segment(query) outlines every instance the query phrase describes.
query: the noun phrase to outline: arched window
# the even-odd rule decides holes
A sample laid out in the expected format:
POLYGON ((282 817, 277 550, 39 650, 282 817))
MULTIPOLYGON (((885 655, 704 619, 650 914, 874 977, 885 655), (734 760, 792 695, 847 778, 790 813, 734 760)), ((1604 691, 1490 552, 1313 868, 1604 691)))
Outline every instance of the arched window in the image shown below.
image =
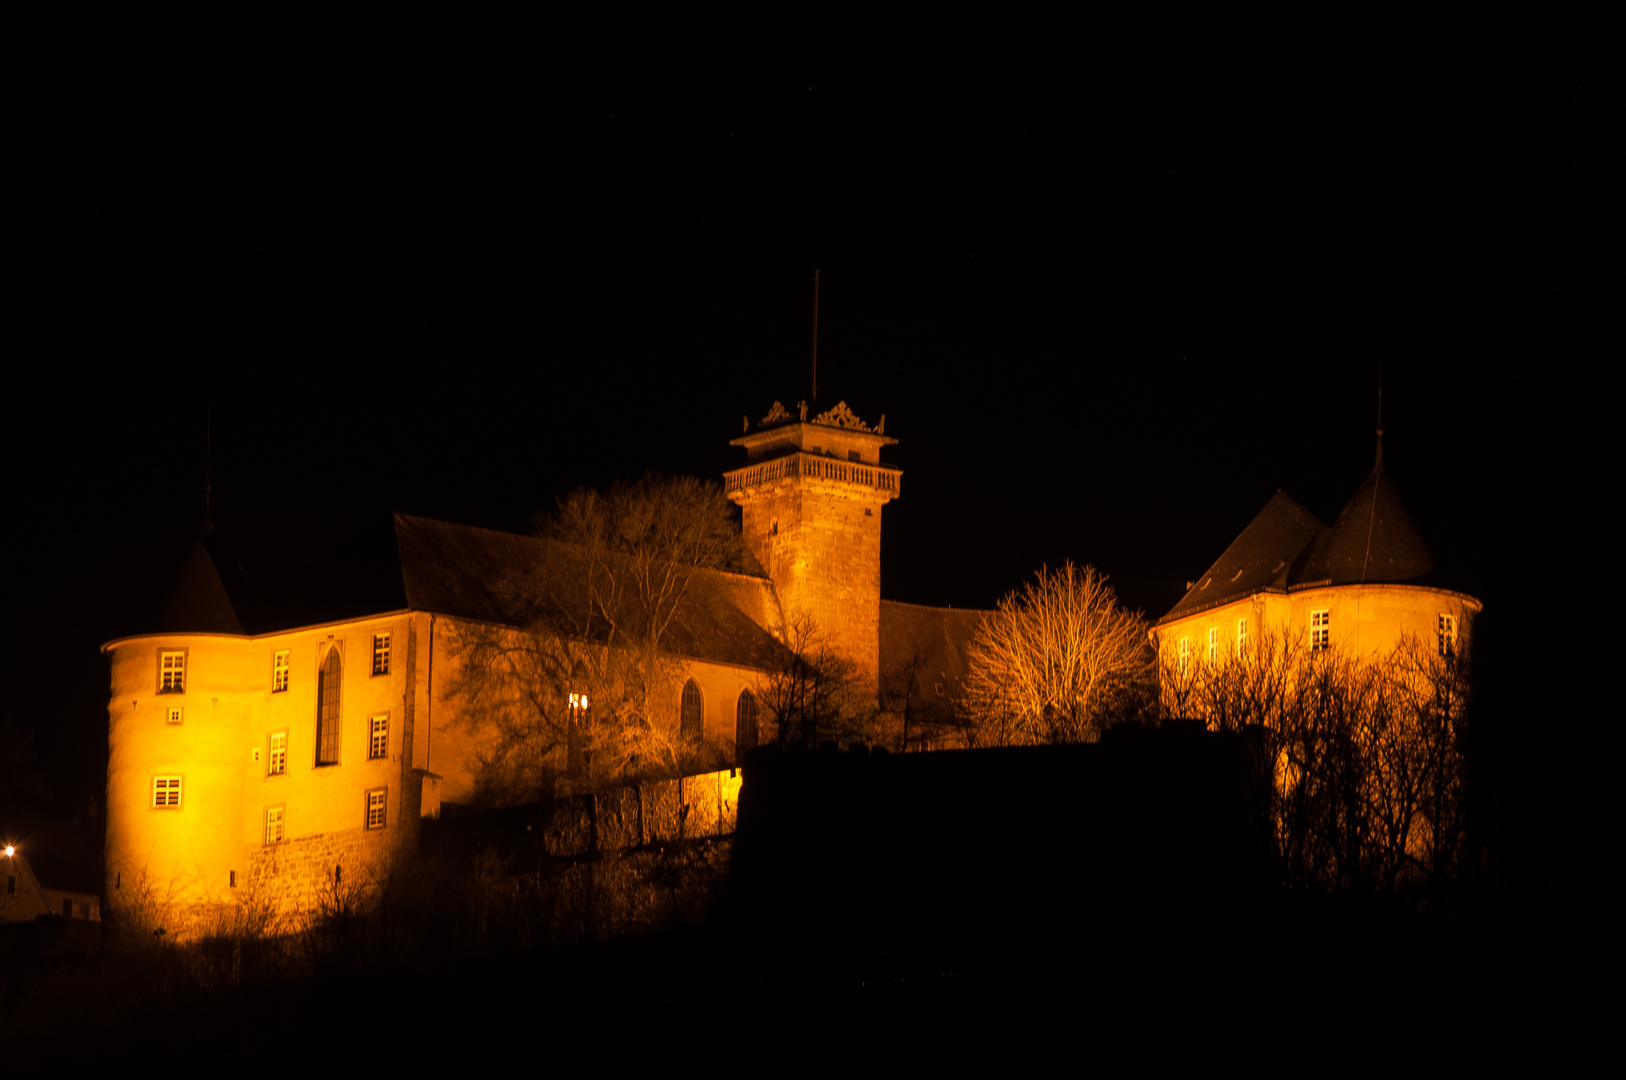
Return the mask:
POLYGON ((681 717, 680 736, 686 742, 699 742, 703 728, 703 706, 701 693, 696 681, 689 679, 683 689, 681 703, 681 717))
POLYGON ((340 748, 340 696, 342 665, 339 651, 336 647, 330 649, 318 673, 317 692, 318 705, 316 766, 339 764, 340 748))
POLYGON ((742 762, 746 754, 757 746, 758 738, 757 704, 753 694, 748 689, 741 692, 737 705, 736 728, 736 762, 742 762))

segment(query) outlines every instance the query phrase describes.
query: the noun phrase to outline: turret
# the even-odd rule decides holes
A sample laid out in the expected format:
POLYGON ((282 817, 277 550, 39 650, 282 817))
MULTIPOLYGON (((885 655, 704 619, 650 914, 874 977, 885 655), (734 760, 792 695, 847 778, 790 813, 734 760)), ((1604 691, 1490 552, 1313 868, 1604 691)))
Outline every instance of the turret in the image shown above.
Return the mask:
POLYGON ((742 508, 744 541, 774 584, 787 618, 807 618, 835 651, 853 662, 863 683, 874 693, 879 671, 880 540, 882 507, 900 494, 901 470, 880 464, 880 449, 897 441, 884 435, 884 415, 873 429, 842 403, 810 420, 804 403, 795 417, 776 401, 767 416, 730 442, 747 450, 748 464, 724 474, 726 493, 742 508))

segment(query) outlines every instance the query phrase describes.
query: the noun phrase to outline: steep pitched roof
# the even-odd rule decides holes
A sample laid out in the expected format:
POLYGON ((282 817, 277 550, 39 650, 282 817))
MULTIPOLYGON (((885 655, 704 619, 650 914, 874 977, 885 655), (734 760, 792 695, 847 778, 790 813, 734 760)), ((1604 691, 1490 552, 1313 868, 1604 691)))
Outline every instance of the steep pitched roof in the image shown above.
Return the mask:
MULTIPOLYGON (((528 626, 539 616, 576 625, 588 609, 588 552, 564 543, 398 514, 394 517, 403 581, 410 608, 514 627, 528 626)), ((773 666, 784 649, 771 630, 780 623, 777 599, 768 579, 708 570, 697 570, 666 634, 663 646, 672 653, 698 659, 759 668, 773 666)))
POLYGON ((1326 581, 1332 584, 1411 581, 1420 578, 1434 567, 1434 560, 1399 499, 1383 467, 1380 453, 1377 464, 1339 515, 1332 529, 1321 539, 1296 582, 1326 581))
POLYGON ((1329 531, 1324 523, 1279 489, 1215 563, 1192 584, 1183 598, 1159 622, 1177 618, 1201 608, 1217 605, 1266 587, 1284 588, 1295 582, 1295 571, 1301 568, 1316 545, 1329 531))
POLYGON ((989 613, 981 610, 939 608, 882 600, 880 604, 880 657, 883 697, 891 701, 908 692, 915 707, 928 719, 947 720, 950 716, 967 668, 968 647, 976 628, 989 613))
POLYGON ((195 539, 168 594, 155 613, 145 621, 144 632, 155 633, 201 632, 241 634, 245 632, 228 597, 220 576, 203 540, 195 539))

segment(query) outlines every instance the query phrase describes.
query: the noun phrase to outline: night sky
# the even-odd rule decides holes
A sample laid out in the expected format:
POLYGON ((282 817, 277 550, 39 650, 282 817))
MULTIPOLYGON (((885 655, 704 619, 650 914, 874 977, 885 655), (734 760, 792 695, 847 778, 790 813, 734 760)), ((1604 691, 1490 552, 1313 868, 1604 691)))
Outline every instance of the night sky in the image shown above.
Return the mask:
POLYGON ((206 410, 212 409, 214 537, 245 618, 318 579, 395 510, 515 531, 572 489, 658 471, 714 477, 738 461, 741 419, 808 396, 812 269, 821 268, 818 408, 844 400, 871 423, 884 411, 905 494, 884 511, 882 595, 916 603, 989 606, 1045 563, 1092 562, 1151 617, 1163 614, 1280 486, 1329 523, 1372 466, 1381 363, 1387 470, 1443 568, 1486 603, 1484 646, 1503 662, 1490 684, 1533 738, 1578 710, 1549 700, 1529 658, 1559 658, 1560 582, 1590 573, 1617 485, 1591 417, 1611 399, 1602 314, 1619 299, 1618 245, 1606 243, 1604 146, 1619 135, 1596 28, 1539 22, 1303 23, 987 23, 838 24, 808 9, 782 23, 503 23, 472 17, 28 14, 7 33, 7 442, 4 715, 33 738, 47 802, 65 808, 102 788, 107 668, 96 646, 123 633, 177 564, 201 517, 206 410))

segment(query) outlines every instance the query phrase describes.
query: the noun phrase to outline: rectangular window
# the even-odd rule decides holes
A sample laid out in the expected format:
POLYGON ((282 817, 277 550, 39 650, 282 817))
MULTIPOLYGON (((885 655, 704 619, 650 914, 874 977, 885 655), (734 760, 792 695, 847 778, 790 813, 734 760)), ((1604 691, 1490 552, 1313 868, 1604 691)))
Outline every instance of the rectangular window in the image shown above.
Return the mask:
POLYGON ((270 733, 269 738, 269 746, 267 776, 285 775, 287 758, 287 731, 270 733))
POLYGON ((153 783, 152 806, 156 808, 177 808, 181 805, 182 777, 178 776, 159 776, 154 778, 153 783))
POLYGON ((390 667, 390 633, 374 634, 373 641, 372 675, 388 675, 390 667))
POLYGON ((1218 658, 1218 627, 1210 627, 1208 634, 1208 640, 1207 659, 1209 664, 1212 665, 1216 663, 1218 658))
POLYGON ((1181 638, 1179 644, 1179 670, 1182 674, 1188 670, 1190 653, 1190 638, 1181 638))
POLYGON ((1312 611, 1310 618, 1311 628, 1311 645, 1312 651, 1322 651, 1330 648, 1330 610, 1312 611))
POLYGON ((272 693, 286 692, 289 688, 290 668, 290 650, 282 650, 274 652, 272 687, 272 693))
POLYGON ((386 757, 388 741, 388 714, 372 716, 369 752, 369 759, 380 759, 386 757))
POLYGON ((1457 634, 1457 623, 1455 617, 1443 613, 1438 616, 1439 651, 1441 656, 1449 656, 1454 654, 1457 634))
POLYGON ((160 693, 184 693, 185 650, 161 650, 160 655, 160 693))
POLYGON ((1248 635, 1248 620, 1245 618, 1240 618, 1237 624, 1237 646, 1239 655, 1247 645, 1248 635))
POLYGON ((183 721, 183 711, 181 706, 171 706, 166 709, 166 722, 169 724, 181 724, 183 721))
POLYGON ((373 789, 366 792, 366 829, 378 829, 385 827, 386 789, 373 789))
POLYGON ((275 806, 266 808, 265 816, 264 845, 271 845, 281 842, 284 837, 284 824, 285 806, 275 806))

